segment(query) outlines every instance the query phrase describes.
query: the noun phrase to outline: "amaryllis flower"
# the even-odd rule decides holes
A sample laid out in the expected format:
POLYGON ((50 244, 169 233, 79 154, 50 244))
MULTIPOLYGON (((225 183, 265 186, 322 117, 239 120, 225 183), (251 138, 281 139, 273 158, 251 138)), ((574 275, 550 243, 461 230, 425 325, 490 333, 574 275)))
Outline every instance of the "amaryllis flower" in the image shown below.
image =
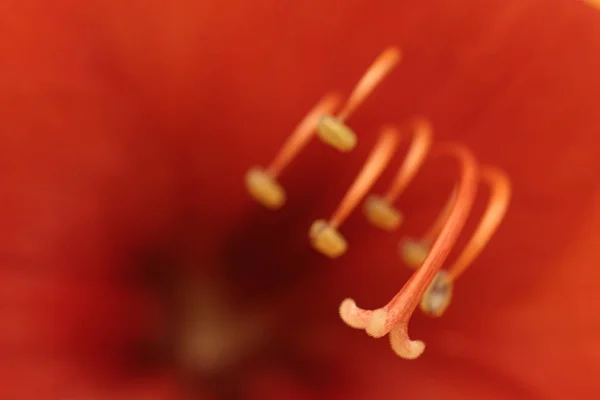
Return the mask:
MULTIPOLYGON (((600 315, 595 309, 598 303, 600 208, 600 113, 600 12, 584 2, 563 0, 363 1, 145 1, 4 0, 0 6, 0 158, 1 162, 0 399, 213 399, 594 398, 600 388, 600 315), (344 324, 338 312, 342 300, 352 298, 363 308, 378 309, 394 297, 413 273, 402 261, 397 249, 400 239, 422 235, 440 213, 460 177, 451 159, 428 159, 396 203, 405 220, 393 233, 373 227, 357 207, 340 228, 348 245, 344 254, 331 260, 313 249, 308 234, 313 221, 330 217, 376 145, 382 125, 402 126, 416 117, 430 122, 435 143, 452 143, 469 150, 480 163, 504 170, 514 188, 509 209, 496 234, 454 287, 452 302, 441 318, 431 318, 417 309, 410 320, 409 334, 428 346, 416 361, 395 355, 387 338, 375 339, 344 324), (299 121, 328 92, 346 95, 379 53, 390 46, 398 46, 402 59, 347 122, 359 139, 353 151, 342 153, 314 139, 300 152, 278 180, 286 192, 286 205, 275 212, 254 201, 244 186, 244 175, 255 165, 267 166, 299 121)), ((447 264, 460 254, 484 212, 489 191, 481 188, 447 264)), ((370 193, 384 193, 403 159, 408 141, 404 142, 370 193)))

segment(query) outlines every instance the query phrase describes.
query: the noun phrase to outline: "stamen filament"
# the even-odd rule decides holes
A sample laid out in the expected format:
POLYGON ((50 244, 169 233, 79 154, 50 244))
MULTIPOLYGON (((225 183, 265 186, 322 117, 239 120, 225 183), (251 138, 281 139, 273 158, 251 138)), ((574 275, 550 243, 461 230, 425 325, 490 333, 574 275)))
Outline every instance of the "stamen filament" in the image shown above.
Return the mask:
POLYGON ((364 207, 365 214, 372 224, 382 229, 391 231, 397 229, 403 219, 403 214, 392 205, 399 196, 408 186, 415 176, 422 165, 426 157, 432 141, 432 130, 430 124, 424 120, 417 120, 411 125, 413 136, 409 150, 405 158, 385 195, 381 197, 376 195, 369 196, 365 202, 364 207))
POLYGON ((339 105, 340 99, 337 94, 331 94, 324 96, 318 104, 310 111, 284 143, 268 167, 264 170, 258 167, 251 168, 246 175, 246 186, 250 194, 258 201, 265 206, 272 209, 280 209, 286 201, 286 194, 284 189, 276 179, 281 173, 308 143, 315 133, 325 142, 342 151, 349 151, 356 146, 356 134, 343 123, 360 104, 361 104, 400 60, 400 51, 396 48, 392 47, 383 52, 370 67, 357 84, 337 118, 331 116, 339 105))
MULTIPOLYGON (((509 180, 503 172, 493 167, 482 167, 479 171, 479 180, 489 186, 490 196, 486 210, 471 238, 452 266, 446 270, 440 270, 427 290, 420 304, 422 311, 431 316, 437 317, 442 316, 450 303, 452 294, 453 283, 471 264, 481 252, 493 235, 503 218, 507 209, 510 198, 511 189, 509 180)), ((408 265, 416 269, 426 257, 431 243, 439 234, 445 224, 456 198, 456 189, 455 189, 442 212, 428 232, 420 242, 403 241, 402 245, 403 257, 408 265)))
POLYGON ((454 188, 447 202, 442 211, 438 216, 427 232, 421 237, 421 242, 432 244, 439 235, 445 224, 453 208, 454 204, 456 200, 456 188, 454 188))
POLYGON ((309 235, 315 249, 330 257, 337 257, 344 253, 347 249, 347 245, 344 238, 337 230, 364 197, 390 162, 399 142, 398 131, 392 127, 385 127, 382 131, 381 135, 363 167, 349 189, 344 196, 329 221, 317 220, 312 224, 309 235))
POLYGON ((390 187, 383 198, 389 205, 393 204, 400 195, 404 192, 419 170, 424 162, 431 145, 433 136, 431 125, 425 120, 417 120, 413 126, 413 138, 409 150, 390 187))
POLYGON ((401 58, 401 54, 398 48, 394 47, 390 47, 381 53, 358 82, 341 111, 337 115, 337 120, 344 122, 356 109, 374 90, 380 83, 393 69, 397 65, 401 58))
POLYGON ((475 198, 478 178, 477 163, 471 152, 462 146, 454 144, 437 146, 435 155, 450 155, 459 161, 461 168, 461 174, 457 189, 456 200, 443 228, 422 265, 412 276, 388 304, 378 310, 365 310, 358 307, 352 299, 345 299, 340 308, 340 315, 347 324, 352 327, 365 329, 370 336, 377 338, 389 333, 392 347, 401 358, 412 359, 417 358, 424 350, 425 344, 420 341, 412 341, 408 334, 408 323, 425 292, 437 274, 457 239, 466 221, 475 198))
POLYGON ((352 150, 356 145, 357 141, 356 134, 345 123, 351 114, 359 107, 396 65, 399 61, 401 57, 400 52, 397 48, 391 47, 380 54, 358 82, 350 95, 343 108, 336 117, 329 115, 324 115, 317 126, 317 133, 322 141, 341 151, 346 152, 352 150))
POLYGON ((305 117, 291 134, 268 167, 264 170, 260 167, 254 167, 249 170, 246 175, 246 187, 251 196, 267 208, 278 209, 284 205, 286 200, 286 194, 284 189, 277 180, 282 171, 298 154, 307 144, 311 138, 315 135, 317 126, 322 116, 333 112, 338 106, 340 102, 339 94, 328 94, 321 99, 305 117))
POLYGON ((339 94, 330 93, 326 95, 315 105, 298 125, 291 135, 287 139, 270 164, 266 169, 267 174, 274 178, 278 177, 282 171, 305 147, 316 132, 316 127, 319 121, 322 116, 334 112, 339 105, 341 101, 339 94))
POLYGON ((399 133, 394 127, 385 127, 382 132, 380 138, 371 153, 363 168, 345 195, 330 219, 330 226, 338 228, 349 215, 353 211, 373 185, 389 163, 398 145, 399 139, 399 133))
POLYGON ((477 227, 473 235, 463 250, 454 263, 448 270, 449 280, 454 281, 460 277, 481 252, 490 240, 500 224, 504 217, 510 201, 511 193, 511 185, 507 176, 497 168, 487 166, 480 169, 480 180, 489 186, 490 196, 486 210, 477 227))

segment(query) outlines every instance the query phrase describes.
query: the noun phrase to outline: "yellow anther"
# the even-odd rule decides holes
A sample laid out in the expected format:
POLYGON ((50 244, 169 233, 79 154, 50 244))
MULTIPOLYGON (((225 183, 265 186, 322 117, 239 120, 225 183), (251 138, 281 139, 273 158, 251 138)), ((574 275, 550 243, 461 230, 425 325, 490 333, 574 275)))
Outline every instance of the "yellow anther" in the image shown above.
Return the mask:
POLYGON ((331 116, 323 116, 320 120, 317 126, 317 134, 322 141, 343 152, 347 152, 351 150, 356 146, 357 140, 355 133, 341 121, 331 116))
POLYGON ((336 228, 332 227, 326 220, 316 220, 311 226, 309 235, 314 248, 325 255, 331 258, 335 258, 340 256, 346 252, 348 246, 345 239, 336 228))
POLYGON ((413 269, 417 269, 423 262, 427 256, 430 250, 430 246, 424 242, 411 239, 405 239, 401 241, 400 247, 401 257, 406 265, 413 269))
POLYGON ((396 229, 402 222, 404 218, 402 213, 389 204, 386 200, 378 196, 369 196, 364 203, 364 212, 369 221, 381 229, 392 231, 396 229))
POLYGON ((427 314, 436 317, 442 316, 445 311, 450 304, 453 290, 453 284, 447 272, 443 270, 440 270, 435 277, 424 294, 420 303, 421 310, 427 314))
POLYGON ((286 198, 285 191, 274 178, 258 167, 254 167, 249 170, 246 175, 246 185, 249 192, 255 199, 265 206, 272 209, 279 209, 284 205, 286 198))
POLYGON ((390 47, 380 54, 357 83, 345 104, 335 118, 332 113, 325 115, 320 121, 317 127, 317 133, 322 141, 341 151, 346 152, 350 151, 356 146, 357 138, 355 134, 345 123, 352 113, 359 107, 381 82, 394 68, 400 60, 401 56, 400 50, 395 47, 390 47))

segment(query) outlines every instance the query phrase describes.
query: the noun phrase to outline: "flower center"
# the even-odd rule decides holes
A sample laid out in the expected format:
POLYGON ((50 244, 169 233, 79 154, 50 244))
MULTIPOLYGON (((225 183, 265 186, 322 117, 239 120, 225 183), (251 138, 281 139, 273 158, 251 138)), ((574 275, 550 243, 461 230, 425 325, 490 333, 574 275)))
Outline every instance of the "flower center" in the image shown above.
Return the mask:
MULTIPOLYGON (((343 300, 339 310, 342 320, 351 327, 364 330, 372 337, 379 338, 389 333, 392 347, 399 356, 409 359, 419 358, 424 349, 424 342, 409 340, 408 323, 413 312, 420 303, 424 312, 433 316, 441 316, 450 303, 453 281, 464 272, 481 251, 503 218, 510 196, 510 183, 501 171, 490 167, 481 168, 475 158, 467 148, 458 144, 435 145, 433 154, 449 156, 457 160, 460 167, 460 177, 445 209, 428 232, 419 240, 402 241, 401 254, 406 263, 417 270, 404 286, 384 307, 374 310, 360 309, 352 299, 343 300), (468 218, 476 196, 480 179, 491 186, 492 194, 489 207, 473 237, 463 252, 447 272, 441 269, 468 218)), ((310 132, 315 130, 323 142, 343 152, 351 151, 357 144, 356 134, 345 124, 345 120, 358 106, 399 60, 399 52, 392 49, 382 53, 359 81, 337 118, 325 114, 320 119, 318 113, 324 111, 323 101, 312 110, 286 143, 275 160, 277 168, 269 168, 281 173, 281 159, 291 160, 311 136, 310 132)), ((399 133, 395 127, 386 126, 365 164, 329 221, 316 220, 310 229, 309 238, 316 250, 331 258, 336 258, 346 252, 348 244, 338 229, 342 223, 363 199, 389 163, 397 146, 399 133)), ((425 159, 431 146, 431 128, 427 121, 418 120, 413 124, 414 136, 410 150, 387 193, 383 196, 369 196, 364 206, 366 216, 376 226, 391 232, 397 229, 404 217, 392 204, 414 178, 425 159)), ((276 181, 273 173, 260 175, 253 168, 247 176, 247 186, 251 195, 265 206, 276 209, 282 207, 285 199, 283 190, 276 181)))
POLYGON ((202 285, 186 283, 187 287, 181 291, 182 299, 177 342, 177 356, 187 368, 201 375, 212 376, 233 369, 247 358, 251 357, 263 348, 270 338, 272 332, 267 316, 263 315, 257 311, 245 310, 235 310, 228 303, 224 292, 219 290, 219 286, 212 282, 203 280, 202 285))

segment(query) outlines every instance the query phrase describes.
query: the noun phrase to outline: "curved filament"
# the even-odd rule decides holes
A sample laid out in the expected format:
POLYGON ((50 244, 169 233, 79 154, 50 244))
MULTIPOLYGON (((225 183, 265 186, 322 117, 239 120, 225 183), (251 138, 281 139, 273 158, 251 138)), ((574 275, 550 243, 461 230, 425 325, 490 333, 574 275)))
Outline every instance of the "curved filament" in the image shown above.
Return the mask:
POLYGON ((271 163, 265 170, 271 177, 276 178, 282 171, 305 147, 316 132, 316 127, 321 117, 334 112, 341 102, 339 94, 328 94, 321 99, 309 112, 299 124, 280 149, 271 163))
MULTIPOLYGON (((497 229, 504 217, 510 201, 511 193, 511 186, 510 181, 504 172, 494 167, 484 166, 479 169, 479 175, 480 183, 484 183, 489 187, 490 195, 485 212, 471 238, 455 261, 448 269, 448 278, 450 282, 455 281, 470 265, 482 251, 489 241, 497 229)), ((456 200, 456 187, 447 202, 445 207, 429 230, 422 237, 421 242, 425 244, 429 244, 433 242, 438 235, 445 224, 453 205, 456 200)))
MULTIPOLYGON (((333 114, 340 104, 341 100, 339 94, 327 94, 319 102, 304 118, 288 138, 271 163, 266 169, 266 173, 273 178, 277 178, 285 167, 294 159, 316 133, 316 128, 323 116, 333 114)), ((400 51, 394 46, 381 53, 359 81, 338 115, 338 121, 345 121, 356 109, 373 91, 398 63, 400 59, 400 51)))
POLYGON ((454 281, 462 274, 481 252, 494 234, 504 217, 510 201, 511 193, 511 185, 509 180, 505 173, 493 167, 485 167, 480 168, 480 180, 488 185, 490 190, 490 196, 486 210, 473 235, 462 252, 452 266, 448 268, 449 280, 454 281))
POLYGON ((427 231, 421 238, 421 242, 425 244, 429 244, 433 243, 440 233, 446 223, 452 209, 456 200, 456 186, 452 192, 442 211, 431 226, 427 231))
POLYGON ((338 113, 337 118, 341 121, 345 121, 355 110, 373 91, 400 61, 401 54, 398 48, 394 47, 390 47, 380 54, 359 81, 345 104, 342 110, 338 113))
POLYGON ((340 314, 342 318, 349 326, 364 329, 371 336, 378 338, 390 333, 390 338, 393 350, 401 357, 411 359, 417 358, 424 351, 424 344, 419 341, 412 341, 408 334, 408 324, 409 320, 424 294, 443 264, 456 241, 467 219, 476 195, 478 178, 477 163, 470 151, 460 145, 449 144, 436 147, 435 155, 448 155, 454 158, 459 162, 461 171, 456 193, 456 198, 445 224, 420 268, 416 271, 397 294, 382 308, 375 310, 365 310, 358 307, 352 299, 345 300, 340 307, 340 314))
POLYGON ((398 145, 399 139, 397 130, 391 127, 387 127, 382 130, 381 135, 376 145, 369 156, 367 161, 338 206, 331 218, 330 225, 334 228, 338 228, 341 224, 364 197, 384 170, 389 163, 398 145))
POLYGON ((383 197, 386 202, 391 205, 406 189, 421 167, 426 157, 431 145, 432 139, 432 129, 430 124, 424 120, 417 120, 413 126, 413 138, 407 154, 386 194, 383 197))

